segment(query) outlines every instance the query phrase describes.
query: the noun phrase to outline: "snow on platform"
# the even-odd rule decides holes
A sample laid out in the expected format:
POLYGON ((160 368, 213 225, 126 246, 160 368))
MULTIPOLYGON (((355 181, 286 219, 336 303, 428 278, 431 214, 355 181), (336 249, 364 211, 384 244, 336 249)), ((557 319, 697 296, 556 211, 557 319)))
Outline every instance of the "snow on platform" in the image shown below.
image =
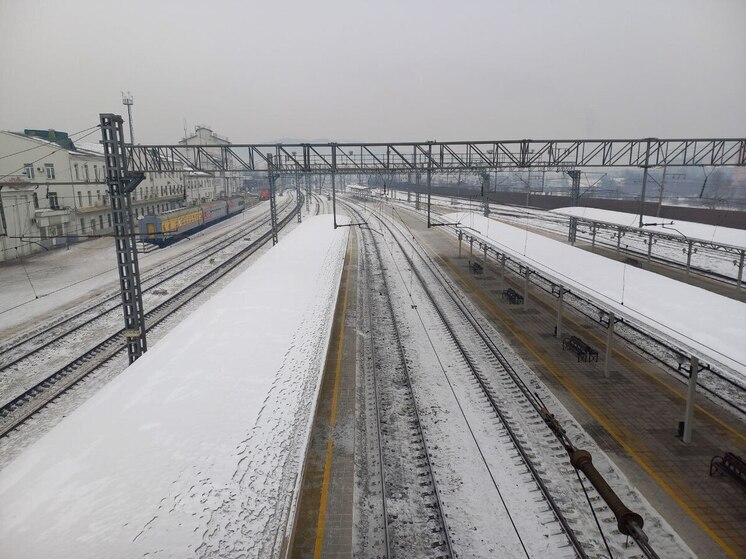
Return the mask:
POLYGON ((468 231, 508 255, 516 257, 555 282, 595 300, 602 307, 658 332, 681 348, 687 349, 708 363, 714 362, 746 379, 746 304, 654 273, 618 262, 513 226, 492 220, 471 212, 462 212, 443 215, 444 222, 456 222, 475 231, 468 231))
MULTIPOLYGON (((746 248, 746 230, 718 226, 686 221, 674 220, 651 216, 645 216, 644 222, 657 223, 653 226, 646 226, 640 230, 648 232, 659 232, 674 236, 679 236, 686 240, 693 239, 742 248, 746 248)), ((568 207, 551 210, 551 212, 569 216, 573 216, 609 224, 637 228, 639 223, 639 214, 634 214, 593 208, 577 207, 568 207)))
POLYGON ((279 549, 287 519, 291 517, 329 338, 347 239, 347 228, 333 230, 331 216, 310 217, 248 269, 176 327, 152 349, 28 449, 0 473, 0 557, 165 557, 224 556, 269 557, 279 549))

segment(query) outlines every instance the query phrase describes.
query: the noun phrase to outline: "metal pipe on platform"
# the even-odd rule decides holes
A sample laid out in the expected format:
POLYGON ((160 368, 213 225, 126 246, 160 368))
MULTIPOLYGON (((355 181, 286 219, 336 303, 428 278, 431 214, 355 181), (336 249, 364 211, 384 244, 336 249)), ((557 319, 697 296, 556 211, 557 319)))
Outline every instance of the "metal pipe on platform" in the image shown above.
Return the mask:
POLYGON ((689 275, 690 273, 691 262, 692 250, 692 245, 693 245, 692 241, 688 241, 687 254, 686 274, 689 275))
POLYGON ((592 252, 595 251, 596 231, 596 224, 594 221, 592 224, 592 252))
POLYGON ((614 313, 610 312, 609 315, 609 322, 607 328, 607 340, 606 347, 605 366, 604 373, 606 379, 610 378, 610 374, 609 367, 611 359, 613 337, 615 318, 614 313))
POLYGON ((647 254, 647 261, 650 262, 651 258, 653 239, 653 234, 649 233, 648 241, 647 254))
POLYGON ((639 535, 644 525, 643 517, 627 508, 592 463, 592 457, 588 451, 580 449, 571 449, 570 456, 571 463, 574 468, 581 471, 604 500, 616 517, 618 529, 622 534, 635 537, 639 535))
POLYGON ((690 361, 690 374, 688 386, 687 399, 685 411, 684 428, 682 437, 683 443, 690 443, 691 441, 693 426, 693 416, 696 393, 696 387, 699 368, 698 358, 695 356, 691 356, 690 361))

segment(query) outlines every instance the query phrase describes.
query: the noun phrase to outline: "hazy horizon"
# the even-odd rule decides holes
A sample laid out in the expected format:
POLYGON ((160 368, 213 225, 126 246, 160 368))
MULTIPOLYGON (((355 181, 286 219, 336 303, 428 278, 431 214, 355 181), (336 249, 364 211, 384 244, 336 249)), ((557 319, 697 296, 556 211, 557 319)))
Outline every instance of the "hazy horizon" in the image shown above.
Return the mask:
POLYGON ((711 2, 682 1, 566 2, 391 2, 242 2, 225 0, 212 3, 132 0, 126 4, 89 0, 67 2, 0 0, 0 129, 47 128, 73 132, 98 124, 99 112, 126 113, 120 91, 133 93, 135 138, 138 143, 174 143, 201 123, 234 142, 276 141, 282 138, 378 141, 678 137, 743 137, 746 121, 746 2, 723 0, 711 2))

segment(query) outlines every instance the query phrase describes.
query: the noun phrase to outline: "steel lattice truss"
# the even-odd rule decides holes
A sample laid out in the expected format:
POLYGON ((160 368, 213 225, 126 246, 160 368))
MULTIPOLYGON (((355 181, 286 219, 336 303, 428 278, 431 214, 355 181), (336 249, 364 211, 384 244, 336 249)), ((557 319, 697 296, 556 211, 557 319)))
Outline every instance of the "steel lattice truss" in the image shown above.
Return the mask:
POLYGON ((174 172, 194 170, 210 172, 237 172, 266 170, 270 168, 279 173, 348 173, 441 172, 465 170, 515 169, 532 168, 561 171, 583 167, 746 166, 746 139, 630 139, 624 140, 521 140, 478 142, 354 143, 244 144, 191 146, 177 145, 139 145, 126 147, 130 171, 155 172, 174 172))

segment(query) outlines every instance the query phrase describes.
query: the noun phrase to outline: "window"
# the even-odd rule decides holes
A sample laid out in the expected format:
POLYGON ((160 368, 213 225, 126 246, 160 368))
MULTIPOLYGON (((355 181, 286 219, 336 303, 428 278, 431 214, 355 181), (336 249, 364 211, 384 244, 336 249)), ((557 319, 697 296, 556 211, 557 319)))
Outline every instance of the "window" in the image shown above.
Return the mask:
POLYGON ((108 213, 107 215, 108 223, 108 227, 112 227, 112 222, 111 213, 108 213))
POLYGON ((97 197, 97 201, 101 201, 101 191, 99 190, 96 191, 97 197))
POLYGON ((87 192, 88 202, 89 206, 93 206, 92 195, 92 193, 89 189, 87 192))
POLYGON ((45 164, 45 170, 47 179, 55 179, 55 175, 54 166, 53 164, 45 164))
POLYGON ((49 192, 48 195, 49 206, 50 208, 55 210, 59 209, 58 201, 58 197, 56 192, 49 192))
POLYGON ((35 177, 33 164, 27 163, 25 164, 24 165, 24 174, 28 177, 26 178, 32 179, 35 177))
POLYGON ((89 171, 88 164, 85 164, 84 167, 85 180, 88 181, 90 180, 89 175, 89 171))
POLYGON ((78 197, 79 207, 83 208, 83 202, 82 193, 80 190, 78 193, 78 197))
POLYGON ((100 181, 99 180, 99 169, 97 165, 94 165, 94 174, 96 182, 100 181))
POLYGON ((95 233, 96 231, 96 221, 95 219, 91 219, 90 221, 91 227, 92 232, 95 233))
POLYGON ((35 191, 33 194, 33 201, 34 207, 35 209, 39 209, 39 206, 38 195, 35 191))
POLYGON ((81 234, 85 234, 86 232, 85 220, 81 218, 80 221, 80 230, 81 234))
POLYGON ((79 166, 77 163, 75 164, 74 165, 75 179, 78 180, 79 180, 79 166))
POLYGON ((103 229, 104 227, 104 222, 103 215, 101 215, 99 216, 99 220, 100 228, 103 229))

